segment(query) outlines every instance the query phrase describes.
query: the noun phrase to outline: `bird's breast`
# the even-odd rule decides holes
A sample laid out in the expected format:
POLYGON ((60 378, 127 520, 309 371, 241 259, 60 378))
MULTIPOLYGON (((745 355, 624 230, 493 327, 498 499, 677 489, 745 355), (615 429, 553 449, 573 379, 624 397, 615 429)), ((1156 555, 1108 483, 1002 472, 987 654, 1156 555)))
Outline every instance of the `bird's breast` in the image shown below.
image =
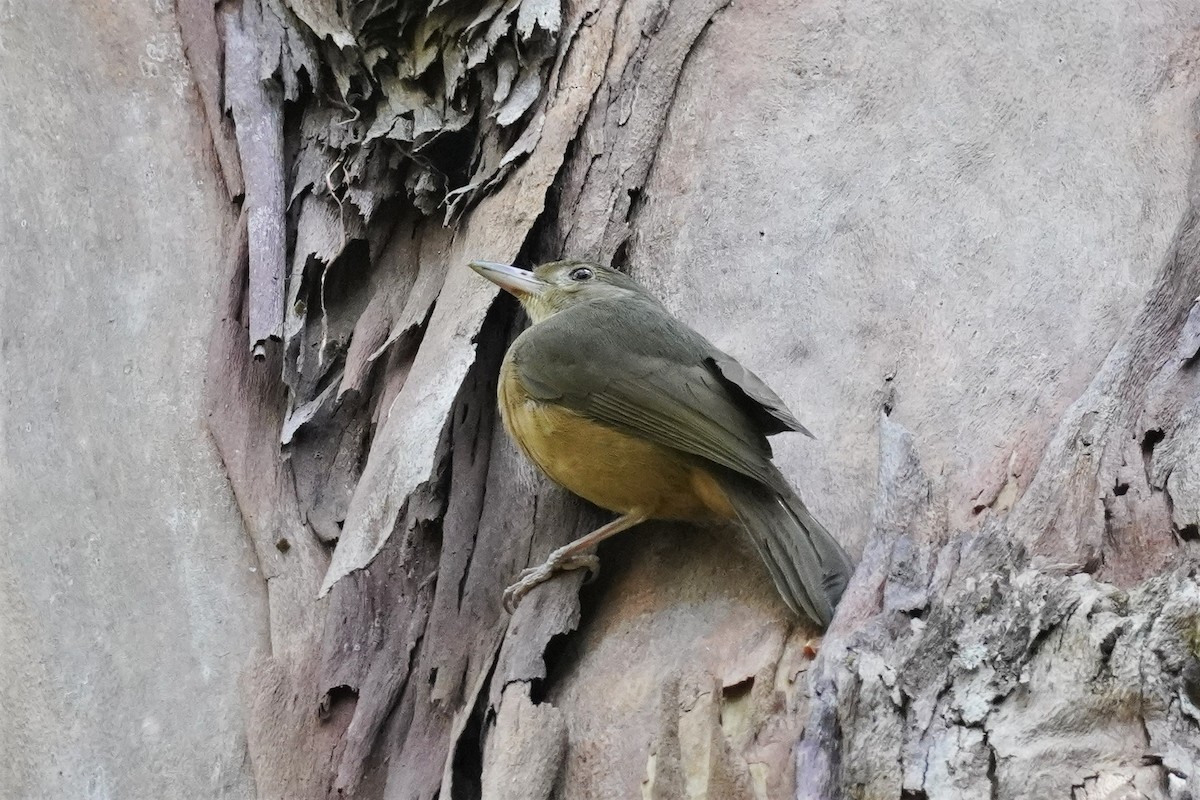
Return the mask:
POLYGON ((538 401, 524 389, 510 357, 504 360, 497 391, 504 426, 523 452, 552 480, 600 507, 620 513, 641 510, 655 518, 691 520, 729 519, 734 515, 728 499, 709 471, 696 461, 666 447, 598 423, 555 403, 538 401))

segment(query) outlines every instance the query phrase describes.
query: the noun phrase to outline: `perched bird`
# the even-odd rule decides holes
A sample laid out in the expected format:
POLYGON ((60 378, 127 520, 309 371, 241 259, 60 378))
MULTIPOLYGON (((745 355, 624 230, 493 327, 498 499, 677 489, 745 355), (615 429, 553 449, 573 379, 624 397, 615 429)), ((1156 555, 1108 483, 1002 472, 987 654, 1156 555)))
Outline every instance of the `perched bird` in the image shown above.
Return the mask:
POLYGON ((562 569, 596 568, 598 560, 587 551, 606 538, 651 518, 704 522, 738 520, 762 558, 782 598, 793 612, 806 615, 821 627, 827 626, 854 567, 844 550, 808 510, 773 462, 767 435, 793 430, 811 435, 763 381, 678 319, 633 279, 614 269, 577 261, 552 262, 529 271, 503 264, 475 261, 469 266, 519 299, 533 324, 512 343, 504 359, 498 383, 499 406, 506 429, 522 450, 551 479, 594 504, 619 514, 617 519, 553 552, 542 565, 524 571, 503 597, 510 611, 529 590, 562 569))

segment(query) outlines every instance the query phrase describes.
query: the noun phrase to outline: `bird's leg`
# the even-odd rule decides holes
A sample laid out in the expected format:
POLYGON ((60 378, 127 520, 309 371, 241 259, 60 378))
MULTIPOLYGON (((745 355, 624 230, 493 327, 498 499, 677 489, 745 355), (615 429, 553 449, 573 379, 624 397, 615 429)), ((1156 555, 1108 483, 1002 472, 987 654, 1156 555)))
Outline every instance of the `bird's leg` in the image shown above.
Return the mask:
POLYGON ((522 598, 534 587, 550 579, 556 572, 582 568, 586 568, 594 574, 598 572, 599 562, 595 554, 583 553, 609 537, 647 520, 649 515, 639 510, 634 510, 574 541, 553 551, 541 565, 524 570, 517 581, 506 589, 503 596, 503 605, 511 614, 522 598))

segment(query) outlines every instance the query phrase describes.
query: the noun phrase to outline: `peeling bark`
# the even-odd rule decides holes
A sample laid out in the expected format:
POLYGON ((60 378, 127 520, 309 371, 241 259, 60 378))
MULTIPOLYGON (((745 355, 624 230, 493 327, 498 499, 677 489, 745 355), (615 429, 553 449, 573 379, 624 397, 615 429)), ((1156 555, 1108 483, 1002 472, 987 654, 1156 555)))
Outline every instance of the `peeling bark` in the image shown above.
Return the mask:
POLYGON ((233 116, 246 191, 245 204, 249 234, 249 345, 261 359, 265 354, 265 341, 281 337, 284 311, 283 300, 285 251, 283 133, 283 98, 281 89, 272 82, 261 80, 263 21, 252 11, 242 14, 228 13, 223 15, 225 38, 225 96, 233 116))
MULTIPOLYGON (((1174 206, 1166 189, 1143 205, 1148 251, 1161 261, 1140 305, 1079 313, 1091 336, 1068 367, 1029 368, 1063 327, 1044 298, 1019 309, 1032 338, 983 352, 991 371, 961 369, 995 400, 935 389, 941 361, 976 357, 974 339, 921 351, 884 317, 937 319, 907 288, 933 282, 927 263, 951 259, 963 282, 1009 268, 1046 283, 1042 249, 991 257, 995 232, 970 251, 915 247, 914 219, 878 226, 866 199, 922 158, 931 196, 957 185, 967 231, 996 213, 973 181, 995 163, 989 137, 1003 143, 1020 104, 974 112, 995 127, 978 141, 910 140, 912 107, 888 104, 930 75, 872 66, 879 40, 929 44, 929 31, 959 19, 991 70, 1021 71, 988 48, 1005 23, 964 11, 779 5, 758 8, 717 0, 428 3, 248 0, 180 5, 180 21, 230 197, 245 189, 225 311, 210 352, 211 425, 271 596, 271 650, 246 667, 249 747, 261 796, 396 798, 998 798, 1200 797, 1200 585, 1196 565, 1200 504, 1196 297, 1200 293, 1195 186, 1174 206), (825 638, 788 617, 735 532, 650 524, 601 548, 606 571, 592 587, 574 572, 539 587, 509 618, 498 599, 513 576, 604 518, 537 475, 500 430, 494 402, 496 368, 523 322, 515 306, 461 267, 470 259, 537 261, 567 255, 630 268, 707 335, 766 341, 779 379, 807 389, 837 467, 804 462, 861 565, 825 638), (862 188, 859 150, 830 165, 792 103, 844 121, 847 138, 891 130, 869 149, 883 183, 862 188), (828 257, 867 265, 861 286, 789 264, 828 257), (772 173, 765 137, 774 127, 811 172, 772 173), (731 84, 760 98, 748 126, 721 120, 731 84), (824 221, 780 250, 742 257, 810 215, 824 221), (772 186, 737 185, 744 173, 779 181, 773 191, 812 205, 774 212, 772 186), (779 316, 799 332, 733 324, 738 312, 779 316), (711 176, 695 150, 719 149, 733 164, 711 176), (706 250, 726 216, 740 221, 706 250), (726 92, 703 96, 715 73, 726 92), (785 195, 803 177, 817 188, 785 195), (777 86, 752 70, 768 63, 777 86)), ((1143 28, 1169 64, 1135 94, 1159 127, 1195 128, 1180 114, 1200 93, 1188 56, 1200 16, 1167 11, 1143 28)), ((1070 28, 1080 6, 1026 14, 1045 33, 1070 28)), ((941 49, 929 68, 940 77, 975 57, 941 49)), ((1071 214, 1101 213, 1064 197, 1071 214)))
POLYGON ((881 489, 872 547, 887 557, 863 561, 815 668, 820 688, 800 750, 800 769, 822 775, 819 791, 802 797, 959 796, 1034 798, 1058 795, 1069 776, 1071 796, 1175 797, 1200 791, 1195 708, 1181 690, 1182 670, 1198 658, 1196 644, 1200 621, 1200 583, 1194 543, 1174 534, 1161 478, 1155 479, 1155 459, 1174 458, 1185 470, 1193 449, 1156 450, 1170 433, 1185 430, 1197 397, 1194 366, 1177 355, 1200 266, 1196 214, 1189 208, 1142 310, 1111 352, 1091 386, 1066 414, 1029 487, 1009 514, 991 518, 976 532, 948 532, 943 517, 929 515, 932 493, 908 433, 887 418, 882 421, 881 489), (829 740, 833 708, 843 734, 837 747, 843 768, 836 781, 817 741, 829 740))

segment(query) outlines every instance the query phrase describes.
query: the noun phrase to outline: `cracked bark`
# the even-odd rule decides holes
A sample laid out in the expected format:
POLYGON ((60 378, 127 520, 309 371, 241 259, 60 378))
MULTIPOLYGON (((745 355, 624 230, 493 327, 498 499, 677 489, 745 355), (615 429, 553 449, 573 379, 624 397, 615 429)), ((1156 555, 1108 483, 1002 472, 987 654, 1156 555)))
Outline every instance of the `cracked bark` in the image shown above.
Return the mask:
POLYGON ((868 3, 844 8, 695 0, 420 3, 181 2, 181 27, 230 195, 244 184, 240 244, 231 255, 228 304, 210 353, 211 425, 270 591, 272 650, 246 667, 250 754, 262 797, 1077 798, 1199 796, 1200 592, 1195 565, 1200 502, 1195 306, 1200 280, 1191 108, 1200 87, 1188 55, 1200 17, 1168 9, 1138 31, 1147 59, 1110 64, 1109 32, 1082 3, 1022 17, 1046 36, 1086 27, 1061 86, 1039 72, 1047 96, 992 110, 961 97, 1010 96, 1034 66, 1011 60, 983 75, 964 68, 1012 30, 971 10, 888 14, 868 3), (513 575, 605 518, 542 479, 500 431, 494 406, 495 370, 524 320, 462 267, 469 258, 534 261, 566 255, 629 267, 683 317, 772 381, 827 443, 816 454, 780 439, 779 460, 861 561, 837 618, 817 652, 731 532, 651 524, 603 546, 604 574, 590 587, 570 573, 534 591, 509 619, 497 601, 513 575), (1064 148, 1093 146, 1093 129, 1071 125, 1133 93, 1093 159, 1126 170, 1107 182, 1075 161, 1058 166, 1069 196, 1004 172, 1011 161, 1036 177, 1064 148), (1012 220, 1048 197, 1032 243, 1012 220), (1079 294, 1075 318, 1063 321, 1060 295, 1079 294), (1121 205, 1126 184, 1140 191, 1137 214, 1121 205), (238 160, 220 106, 231 105, 238 160), (915 54, 933 41, 940 49, 928 64, 915 54), (955 119, 949 150, 940 113, 955 119))

